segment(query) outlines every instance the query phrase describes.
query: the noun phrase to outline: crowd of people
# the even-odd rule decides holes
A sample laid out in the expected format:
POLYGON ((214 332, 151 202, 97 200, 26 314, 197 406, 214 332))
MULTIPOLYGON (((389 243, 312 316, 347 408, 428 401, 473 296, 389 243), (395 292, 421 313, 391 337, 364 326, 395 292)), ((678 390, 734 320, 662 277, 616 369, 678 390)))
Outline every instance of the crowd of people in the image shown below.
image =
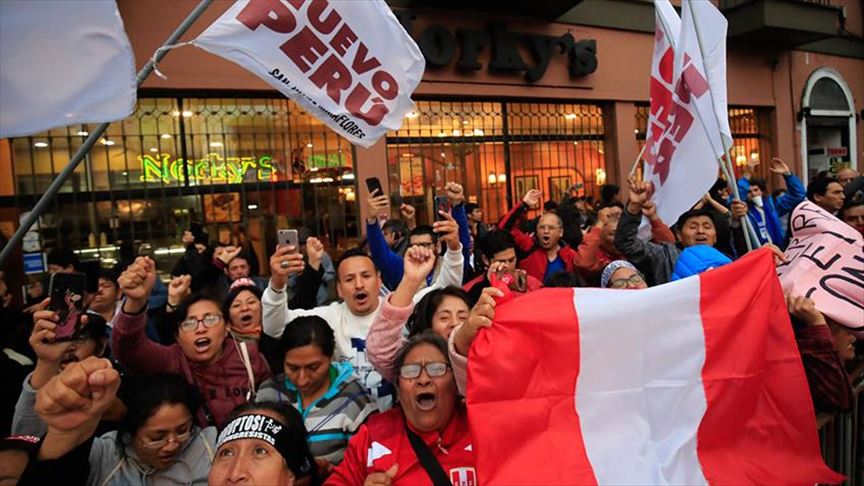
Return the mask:
MULTIPOLYGON (((626 192, 608 184, 596 205, 573 188, 558 201, 545 201, 541 191, 531 190, 497 222, 486 221, 482 206, 469 202, 461 184, 449 183, 442 190, 448 204, 436 205, 433 221, 419 222, 412 206, 390 207, 390 197, 374 191, 367 200, 366 242, 333 259, 322 241, 301 229, 299 244, 273 247, 265 273, 248 242, 213 246, 203 226, 194 224, 181 237, 186 250, 164 283, 151 258, 132 254, 112 269, 98 267, 85 297, 86 309, 73 336, 61 338, 57 312, 49 309, 50 299, 36 293, 25 306, 13 306, 3 283, 3 446, 0 450, 0 484, 274 484, 327 485, 470 484, 459 479, 474 468, 475 458, 464 399, 469 348, 481 329, 494 325, 496 302, 547 287, 597 287, 634 290, 661 285, 729 263, 747 252, 745 218, 761 245, 769 245, 780 260, 789 239, 789 213, 806 198, 864 235, 864 177, 847 168, 834 177, 822 173, 807 186, 777 158, 769 169, 785 181, 784 192, 771 194, 766 181, 746 174, 738 182, 721 179, 697 204, 673 223, 659 219, 649 183, 630 178, 626 192), (737 183, 743 201, 731 200, 729 184, 737 183), (650 235, 639 236, 643 220, 650 235)), ((787 304, 817 413, 846 412, 854 401, 849 369, 861 355, 853 333, 824 315, 806 295, 787 295, 787 304)), ((57 248, 48 255, 49 273, 83 272, 85 267, 71 248, 57 248)))

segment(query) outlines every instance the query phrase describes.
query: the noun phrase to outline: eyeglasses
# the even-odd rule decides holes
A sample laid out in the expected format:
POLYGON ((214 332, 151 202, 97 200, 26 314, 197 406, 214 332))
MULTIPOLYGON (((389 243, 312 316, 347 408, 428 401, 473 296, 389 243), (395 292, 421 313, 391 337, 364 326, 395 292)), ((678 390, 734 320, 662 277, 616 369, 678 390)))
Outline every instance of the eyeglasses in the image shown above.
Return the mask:
POLYGON ((562 227, 558 225, 540 225, 536 227, 538 231, 555 230, 559 229, 562 227))
POLYGON ((190 427, 190 429, 183 433, 170 436, 168 438, 155 441, 148 441, 142 438, 141 441, 143 446, 147 449, 160 449, 171 441, 182 443, 188 440, 191 436, 192 432, 190 427))
POLYGON ((432 362, 424 365, 418 364, 409 364, 405 365, 400 368, 400 377, 407 379, 415 379, 419 377, 422 369, 425 369, 428 376, 431 377, 440 377, 446 374, 447 370, 450 366, 446 363, 440 362, 432 362))
POLYGON ((203 323, 206 328, 211 328, 222 322, 222 316, 218 314, 206 314, 203 318, 199 319, 195 318, 188 318, 180 323, 180 328, 184 331, 193 331, 197 329, 199 323, 203 323))
POLYGON ((630 277, 625 279, 618 279, 610 281, 610 288, 620 289, 625 288, 630 284, 635 285, 640 285, 645 283, 644 278, 639 274, 635 274, 630 277))

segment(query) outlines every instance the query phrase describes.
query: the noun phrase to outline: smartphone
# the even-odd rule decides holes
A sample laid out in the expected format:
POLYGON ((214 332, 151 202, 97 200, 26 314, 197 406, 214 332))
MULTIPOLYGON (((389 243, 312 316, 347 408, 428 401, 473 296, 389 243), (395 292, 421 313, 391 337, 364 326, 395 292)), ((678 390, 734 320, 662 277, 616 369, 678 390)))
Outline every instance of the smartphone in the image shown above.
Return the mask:
POLYGON ((80 262, 80 269, 86 276, 86 285, 85 290, 89 293, 94 293, 98 292, 98 284, 101 265, 99 260, 88 260, 80 262))
POLYGON ((84 300, 87 281, 87 276, 83 273, 56 273, 51 275, 49 286, 50 305, 49 309, 57 313, 59 317, 55 331, 55 340, 60 341, 74 340, 79 333, 80 319, 84 311, 84 300))
POLYGON ((370 195, 374 193, 376 189, 378 191, 377 195, 380 196, 384 194, 380 181, 377 177, 370 177, 365 180, 366 184, 368 190, 370 195))
POLYGON ((445 219, 439 212, 440 211, 447 213, 451 210, 450 205, 447 196, 435 196, 434 201, 435 212, 434 210, 435 221, 441 221, 445 219))
POLYGON ((289 245, 295 247, 295 252, 299 251, 299 237, 298 230, 294 229, 279 229, 277 232, 277 242, 280 247, 285 245, 289 245))

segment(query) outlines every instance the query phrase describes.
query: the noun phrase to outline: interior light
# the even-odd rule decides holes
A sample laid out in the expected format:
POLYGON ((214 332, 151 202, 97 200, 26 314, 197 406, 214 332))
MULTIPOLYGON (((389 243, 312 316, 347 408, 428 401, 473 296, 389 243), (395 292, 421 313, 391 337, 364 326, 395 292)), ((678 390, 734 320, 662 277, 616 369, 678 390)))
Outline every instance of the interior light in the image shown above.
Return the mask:
POLYGON ((564 117, 567 120, 573 120, 577 118, 577 115, 572 113, 567 113, 569 114, 565 114, 564 117))
POLYGON ((107 146, 111 146, 115 145, 116 142, 112 140, 103 138, 101 141, 101 144, 107 146))
POLYGON ((310 142, 311 143, 307 143, 306 146, 308 148, 313 148, 313 144, 310 142))
POLYGON ((412 119, 417 117, 418 115, 416 112, 412 111, 406 114, 406 118, 412 119))
POLYGON ((148 150, 153 153, 157 153, 159 151, 158 148, 154 147, 152 147, 148 150))
POLYGON ((495 173, 491 172, 488 174, 487 181, 489 184, 490 185, 495 185, 497 180, 495 173))
POLYGON ((161 134, 160 138, 163 139, 168 139, 172 138, 172 135, 165 133, 167 134, 161 134))
POLYGON ((77 134, 79 136, 85 137, 89 135, 90 134, 86 131, 78 131, 77 134))
POLYGON ((43 141, 38 141, 33 144, 33 145, 38 148, 43 148, 48 147, 48 143, 43 141))
POLYGON ((191 111, 185 110, 182 112, 182 116, 185 118, 189 118, 193 116, 193 112, 191 111))
POLYGON ((258 205, 253 203, 254 204, 249 204, 247 205, 247 209, 251 210, 255 210, 258 209, 258 205))
POLYGON ((503 173, 499 173, 497 177, 497 182, 500 183, 504 183, 507 181, 507 177, 506 174, 503 173))
POLYGON ((209 143, 209 146, 215 148, 219 148, 223 147, 223 143, 221 142, 215 141, 209 143))

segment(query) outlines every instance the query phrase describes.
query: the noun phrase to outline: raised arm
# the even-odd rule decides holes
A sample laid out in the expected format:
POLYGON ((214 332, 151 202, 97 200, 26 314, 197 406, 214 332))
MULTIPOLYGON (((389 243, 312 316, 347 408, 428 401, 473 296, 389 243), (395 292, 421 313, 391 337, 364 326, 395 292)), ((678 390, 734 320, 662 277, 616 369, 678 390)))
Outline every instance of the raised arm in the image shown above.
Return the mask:
MULTIPOLYGON (((437 221, 433 224, 433 228, 439 236, 439 240, 446 246, 447 250, 442 260, 440 270, 435 282, 428 288, 433 289, 437 289, 449 286, 461 286, 464 269, 464 257, 462 253, 463 247, 459 240, 459 226, 455 219, 451 214, 442 212, 443 220, 437 221)), ((420 294, 415 293, 415 302, 420 300, 416 297, 420 294)))
POLYGON ((289 276, 303 271, 305 264, 302 256, 294 246, 286 245, 278 247, 270 259, 270 267, 271 275, 269 283, 262 296, 262 323, 264 332, 271 337, 280 337, 289 319, 288 302, 286 291, 289 276))
POLYGON ((775 206, 777 210, 778 216, 782 216, 792 211, 806 196, 806 190, 801 180, 795 175, 791 171, 787 165, 779 158, 776 157, 772 159, 772 163, 770 170, 774 173, 782 175, 784 178, 787 190, 785 194, 781 195, 777 200, 775 206))
POLYGON ((378 223, 377 214, 385 214, 389 212, 389 198, 385 195, 380 195, 377 189, 367 198, 368 215, 366 221, 367 236, 371 257, 381 272, 382 278, 386 284, 396 286, 401 279, 403 271, 401 256, 393 251, 386 242, 381 228, 378 223))
POLYGON ((470 313, 467 321, 452 332, 448 344, 451 363, 458 390, 464 397, 467 383, 467 359, 470 348, 480 329, 490 327, 495 317, 496 298, 501 298, 505 295, 500 289, 493 287, 484 288, 480 297, 470 313))
POLYGON ((499 229, 503 231, 507 231, 512 234, 517 245, 521 251, 526 252, 531 251, 534 246, 534 240, 519 229, 517 223, 522 216, 531 208, 539 207, 541 195, 540 190, 532 189, 525 194, 521 203, 512 209, 499 223, 499 229))

